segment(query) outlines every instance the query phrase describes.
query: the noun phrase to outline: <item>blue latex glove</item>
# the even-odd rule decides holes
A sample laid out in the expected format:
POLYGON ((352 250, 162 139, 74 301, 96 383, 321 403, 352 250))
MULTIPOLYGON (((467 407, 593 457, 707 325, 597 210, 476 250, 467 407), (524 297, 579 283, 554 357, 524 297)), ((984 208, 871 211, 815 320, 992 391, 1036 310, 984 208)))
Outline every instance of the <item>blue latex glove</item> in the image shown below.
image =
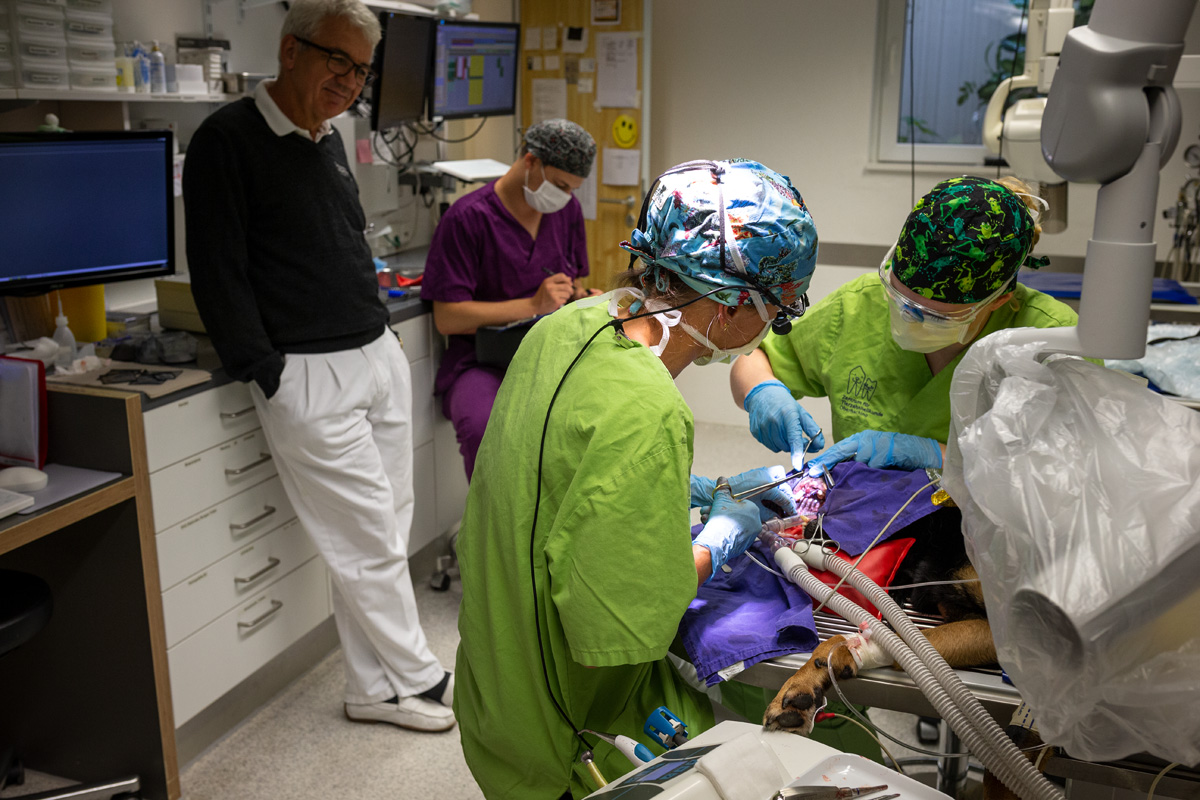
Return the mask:
MULTIPOLYGON (((787 484, 771 488, 752 498, 747 498, 759 509, 761 522, 778 517, 785 517, 798 513, 794 498, 787 484)), ((738 494, 758 486, 778 480, 784 476, 786 470, 780 465, 749 470, 729 479, 732 492, 738 494)), ((716 481, 706 477, 691 475, 691 508, 700 507, 703 514, 708 514, 707 507, 712 505, 716 481)))
POLYGON ((865 430, 847 437, 834 445, 827 451, 809 462, 809 475, 817 475, 844 460, 853 459, 877 468, 893 467, 907 469, 942 468, 942 457, 939 443, 934 439, 899 433, 865 430))
POLYGON ((796 401, 783 383, 777 380, 768 380, 756 385, 746 396, 744 406, 749 414, 749 425, 752 435, 762 444, 775 452, 791 452, 793 468, 799 469, 803 466, 807 452, 817 452, 824 448, 825 442, 820 427, 808 412, 796 401))
POLYGON ((712 508, 707 524, 694 540, 694 544, 703 545, 710 551, 713 575, 734 557, 742 554, 756 539, 761 527, 758 508, 748 500, 734 501, 729 490, 723 488, 713 495, 712 508))

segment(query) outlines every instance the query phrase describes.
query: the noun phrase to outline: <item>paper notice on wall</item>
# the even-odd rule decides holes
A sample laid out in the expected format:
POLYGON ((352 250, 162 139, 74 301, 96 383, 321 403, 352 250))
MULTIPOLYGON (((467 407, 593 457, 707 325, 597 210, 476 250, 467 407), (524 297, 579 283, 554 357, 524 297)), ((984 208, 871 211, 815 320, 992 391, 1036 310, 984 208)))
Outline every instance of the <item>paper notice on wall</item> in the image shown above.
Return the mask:
POLYGON ((603 181, 604 185, 627 186, 638 185, 640 177, 640 149, 631 149, 605 148, 603 152, 603 181))
POLYGON ((567 118, 567 85, 565 79, 553 78, 544 78, 531 80, 531 117, 530 124, 535 124, 547 119, 562 118, 567 118))
POLYGON ((576 83, 577 92, 581 94, 592 94, 594 87, 594 83, 593 79, 589 77, 587 78, 580 77, 576 83))
POLYGON ((594 73, 596 70, 596 59, 592 58, 583 58, 579 60, 580 73, 594 73))
POLYGON ((597 192, 596 171, 594 168, 574 194, 581 206, 583 217, 588 220, 595 220, 597 216, 597 192))
POLYGON ((541 40, 543 50, 558 50, 558 31, 557 27, 547 27, 542 29, 541 40))
POLYGON ((542 49, 541 28, 535 27, 525 28, 524 37, 523 49, 527 51, 534 51, 542 49))
POLYGON ((546 55, 543 60, 544 61, 543 68, 546 70, 558 70, 560 67, 560 57, 556 55, 546 55))
POLYGON ((595 36, 597 60, 596 103, 600 107, 637 107, 638 95, 637 75, 638 71, 638 33, 599 33, 595 36))
POLYGON ((563 53, 581 54, 585 53, 587 48, 587 27, 569 27, 565 29, 562 49, 563 53))

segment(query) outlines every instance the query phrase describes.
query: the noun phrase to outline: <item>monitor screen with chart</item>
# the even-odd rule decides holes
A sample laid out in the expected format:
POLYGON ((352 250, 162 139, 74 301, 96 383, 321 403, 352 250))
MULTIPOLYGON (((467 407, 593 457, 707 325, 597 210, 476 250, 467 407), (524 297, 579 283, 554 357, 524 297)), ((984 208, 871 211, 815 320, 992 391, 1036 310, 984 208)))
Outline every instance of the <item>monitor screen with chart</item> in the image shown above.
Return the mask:
POLYGON ((438 20, 435 32, 431 116, 448 119, 515 114, 520 25, 515 24, 468 22, 453 20, 438 20))

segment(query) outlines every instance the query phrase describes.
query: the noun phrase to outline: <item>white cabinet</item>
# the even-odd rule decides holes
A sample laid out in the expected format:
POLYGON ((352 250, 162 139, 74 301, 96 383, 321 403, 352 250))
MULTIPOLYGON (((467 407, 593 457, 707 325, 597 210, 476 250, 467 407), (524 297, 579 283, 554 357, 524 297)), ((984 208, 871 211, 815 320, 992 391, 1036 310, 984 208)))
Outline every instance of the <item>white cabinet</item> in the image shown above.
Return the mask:
MULTIPOLYGON (((325 568, 299 523, 283 489, 246 385, 231 382, 143 413, 175 723, 179 728, 325 620, 332 612, 325 568)), ((415 509, 408 553, 415 553, 449 530, 461 518, 467 484, 452 427, 440 414, 432 391, 442 340, 433 333, 431 315, 425 314, 392 326, 401 340, 412 371, 415 509)))
POLYGON ((233 382, 148 411, 143 415, 159 564, 175 723, 178 728, 327 618, 332 610, 324 584, 324 567, 299 524, 279 480, 247 387, 233 382))

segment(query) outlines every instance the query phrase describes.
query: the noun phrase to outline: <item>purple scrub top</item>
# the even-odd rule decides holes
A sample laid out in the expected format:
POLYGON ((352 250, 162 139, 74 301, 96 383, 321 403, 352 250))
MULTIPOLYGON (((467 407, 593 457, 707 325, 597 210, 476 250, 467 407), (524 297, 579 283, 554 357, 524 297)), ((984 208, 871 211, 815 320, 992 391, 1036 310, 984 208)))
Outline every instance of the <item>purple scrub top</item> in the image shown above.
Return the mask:
MULTIPOLYGON (((421 289, 422 300, 446 302, 481 301, 500 301, 533 296, 546 277, 561 272, 572 278, 585 277, 589 271, 584 223, 580 203, 573 196, 563 210, 543 216, 535 241, 504 206, 494 191, 494 181, 458 199, 450 208, 436 227, 427 259, 421 289)), ((451 335, 435 383, 435 392, 443 395, 460 374, 476 364, 474 335, 451 335)))

